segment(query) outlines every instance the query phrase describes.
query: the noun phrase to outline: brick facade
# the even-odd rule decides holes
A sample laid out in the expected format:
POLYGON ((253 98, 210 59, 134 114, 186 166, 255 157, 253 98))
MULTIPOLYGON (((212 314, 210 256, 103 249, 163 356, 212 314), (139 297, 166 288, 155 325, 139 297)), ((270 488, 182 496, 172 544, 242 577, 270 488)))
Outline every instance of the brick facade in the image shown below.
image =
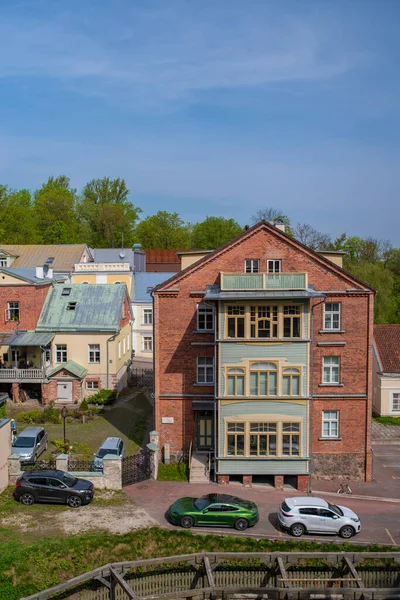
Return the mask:
MULTIPOLYGON (((196 385, 196 361, 198 357, 214 356, 214 333, 197 333, 197 306, 206 290, 206 285, 220 283, 220 273, 243 273, 245 258, 260 258, 260 271, 265 272, 267 258, 281 259, 283 273, 308 273, 308 285, 326 294, 326 302, 340 302, 342 319, 340 332, 328 333, 323 331, 323 307, 317 305, 313 311, 313 343, 310 354, 309 413, 311 448, 313 474, 318 477, 343 476, 369 480, 371 476, 370 434, 371 426, 371 360, 373 313, 373 292, 332 263, 292 240, 270 225, 259 224, 229 244, 180 273, 167 284, 161 285, 155 293, 154 309, 155 389, 155 427, 160 433, 160 446, 170 443, 171 455, 179 456, 188 449, 190 442, 196 435, 196 416, 192 408, 192 401, 213 399, 214 387, 196 385), (339 440, 322 440, 322 410, 340 410, 340 429, 339 440), (340 356, 340 385, 322 385, 322 359, 326 356, 340 356), (173 417, 173 423, 162 423, 162 417, 173 417)), ((308 489, 308 475, 298 475, 298 485, 303 489, 308 489)), ((283 475, 275 475, 275 484, 283 487, 283 475)), ((230 476, 218 474, 218 481, 227 483, 230 476)), ((320 300, 310 300, 310 305, 318 304, 320 300)))
POLYGON ((16 321, 7 321, 6 314, 7 314, 8 302, 19 302, 19 311, 20 317, 18 325, 19 330, 35 330, 42 308, 48 292, 52 283, 37 286, 28 284, 18 285, 0 285, 0 317, 1 321, 0 331, 7 333, 13 333, 16 329, 16 321))

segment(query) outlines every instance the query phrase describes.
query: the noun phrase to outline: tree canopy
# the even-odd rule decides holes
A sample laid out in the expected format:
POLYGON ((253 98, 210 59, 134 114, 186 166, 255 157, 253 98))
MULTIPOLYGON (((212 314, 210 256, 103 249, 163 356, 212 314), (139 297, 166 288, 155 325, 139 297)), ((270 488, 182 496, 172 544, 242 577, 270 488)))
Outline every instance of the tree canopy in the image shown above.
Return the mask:
POLYGON ((194 224, 192 229, 191 242, 192 248, 211 250, 217 248, 225 244, 238 235, 243 232, 243 228, 233 219, 227 219, 223 217, 207 217, 204 221, 194 224))

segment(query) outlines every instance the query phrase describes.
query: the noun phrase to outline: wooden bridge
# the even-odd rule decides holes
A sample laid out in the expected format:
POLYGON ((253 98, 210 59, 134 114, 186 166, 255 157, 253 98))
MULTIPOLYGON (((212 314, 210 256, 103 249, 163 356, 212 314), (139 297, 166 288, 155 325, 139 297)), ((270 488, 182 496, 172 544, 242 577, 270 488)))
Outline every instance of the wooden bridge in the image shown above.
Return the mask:
POLYGON ((350 552, 330 553, 308 552, 232 553, 203 553, 196 555, 184 555, 109 564, 21 600, 144 600, 175 600, 183 598, 194 600, 321 600, 325 599, 340 600, 391 600, 400 599, 400 552, 350 552))

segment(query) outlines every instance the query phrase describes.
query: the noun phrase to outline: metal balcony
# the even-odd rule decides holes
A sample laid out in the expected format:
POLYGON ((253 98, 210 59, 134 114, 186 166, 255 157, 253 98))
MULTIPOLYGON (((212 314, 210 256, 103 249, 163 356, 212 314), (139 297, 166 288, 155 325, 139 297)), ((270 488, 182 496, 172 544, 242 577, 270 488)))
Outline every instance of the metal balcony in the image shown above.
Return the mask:
POLYGON ((221 291, 232 291, 271 290, 307 290, 308 286, 308 280, 307 273, 234 273, 221 273, 221 291))

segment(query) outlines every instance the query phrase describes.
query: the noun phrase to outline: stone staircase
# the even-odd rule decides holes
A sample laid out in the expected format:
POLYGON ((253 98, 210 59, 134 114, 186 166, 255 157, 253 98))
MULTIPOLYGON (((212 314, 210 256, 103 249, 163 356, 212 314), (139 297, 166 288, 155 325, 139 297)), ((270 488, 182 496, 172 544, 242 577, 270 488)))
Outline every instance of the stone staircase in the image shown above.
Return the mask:
POLYGON ((210 483, 210 475, 208 469, 208 454, 202 454, 193 452, 190 469, 189 480, 190 483, 210 483))

